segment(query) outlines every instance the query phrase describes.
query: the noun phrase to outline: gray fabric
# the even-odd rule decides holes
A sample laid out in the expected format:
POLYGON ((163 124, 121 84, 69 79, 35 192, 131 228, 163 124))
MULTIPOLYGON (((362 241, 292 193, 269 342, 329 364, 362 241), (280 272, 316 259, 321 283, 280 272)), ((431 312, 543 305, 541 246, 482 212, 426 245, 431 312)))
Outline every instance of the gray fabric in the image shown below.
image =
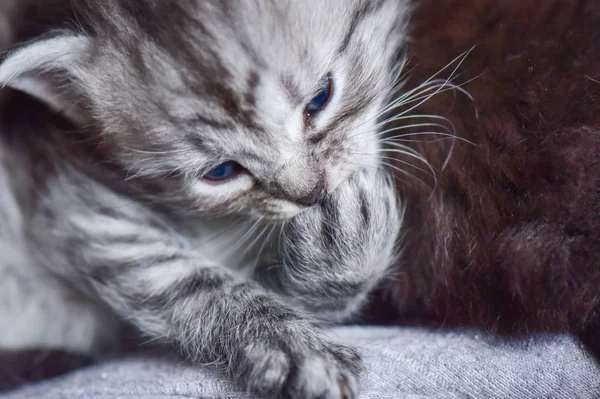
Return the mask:
MULTIPOLYGON (((582 352, 581 348, 572 338, 564 336, 544 336, 533 339, 514 341, 494 340, 477 332, 445 333, 414 329, 362 327, 349 327, 333 330, 339 341, 356 346, 362 350, 369 372, 363 377, 361 398, 596 398, 600 398, 600 368, 582 352)), ((43 399, 76 398, 87 399, 122 398, 149 399, 172 398, 250 398, 238 391, 211 369, 194 368, 179 361, 141 356, 112 362, 76 372, 62 378, 27 388, 4 397, 12 399, 38 398, 43 399)))

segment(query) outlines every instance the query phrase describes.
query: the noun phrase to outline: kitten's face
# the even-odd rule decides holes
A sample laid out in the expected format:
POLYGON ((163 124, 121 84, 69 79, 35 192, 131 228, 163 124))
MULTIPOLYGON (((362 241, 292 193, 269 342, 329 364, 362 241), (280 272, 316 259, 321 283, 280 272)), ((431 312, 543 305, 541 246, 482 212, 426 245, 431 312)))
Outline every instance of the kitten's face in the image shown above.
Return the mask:
POLYGON ((358 168, 379 166, 376 120, 394 78, 394 62, 403 43, 406 6, 402 0, 274 0, 236 1, 198 0, 181 2, 145 2, 140 6, 131 1, 109 7, 93 17, 98 21, 94 49, 78 74, 91 100, 92 108, 108 133, 125 149, 122 159, 133 173, 182 176, 180 195, 192 200, 192 207, 200 211, 218 213, 240 212, 276 218, 288 218, 319 200, 324 193, 332 191, 358 168))

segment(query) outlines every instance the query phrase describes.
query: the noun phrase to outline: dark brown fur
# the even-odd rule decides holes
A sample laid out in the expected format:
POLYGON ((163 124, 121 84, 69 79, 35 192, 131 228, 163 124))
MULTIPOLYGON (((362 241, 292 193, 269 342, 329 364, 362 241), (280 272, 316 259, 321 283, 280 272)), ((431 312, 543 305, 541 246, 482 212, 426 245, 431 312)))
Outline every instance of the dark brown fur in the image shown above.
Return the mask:
POLYGON ((88 357, 58 350, 27 350, 29 351, 6 352, 0 352, 0 393, 13 390, 25 384, 39 381, 59 376, 76 369, 82 368, 91 364, 92 360, 88 357))
MULTIPOLYGON (((438 173, 439 182, 433 196, 429 188, 403 178, 398 191, 407 204, 402 257, 395 269, 394 280, 384 287, 369 317, 382 322, 415 322, 444 327, 473 326, 508 335, 542 331, 575 332, 591 344, 590 337, 600 336, 600 245, 600 4, 595 0, 422 0, 415 15, 412 85, 417 85, 473 45, 478 45, 459 69, 456 84, 482 75, 464 87, 474 96, 474 105, 465 97, 439 94, 416 111, 444 115, 455 123, 459 135, 477 146, 458 141, 446 170, 438 173), (475 106, 480 116, 475 118, 475 106)), ((439 170, 448 154, 449 142, 426 143, 425 138, 418 143, 405 143, 415 148, 439 170)), ((397 164, 424 180, 417 170, 397 164)))

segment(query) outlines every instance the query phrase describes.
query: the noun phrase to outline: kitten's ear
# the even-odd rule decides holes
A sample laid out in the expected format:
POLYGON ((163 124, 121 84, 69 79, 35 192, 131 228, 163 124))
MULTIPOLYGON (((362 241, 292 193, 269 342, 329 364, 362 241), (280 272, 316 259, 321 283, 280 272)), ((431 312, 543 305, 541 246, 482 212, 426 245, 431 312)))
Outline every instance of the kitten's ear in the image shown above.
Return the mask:
MULTIPOLYGON (((81 60, 87 55, 91 45, 91 38, 75 34, 58 36, 47 39, 40 40, 14 51, 0 65, 0 87, 10 87, 24 92, 46 103, 53 109, 70 114, 69 110, 73 111, 77 100, 75 94, 75 86, 80 70, 81 60)), ((73 119, 79 119, 73 114, 73 119)))

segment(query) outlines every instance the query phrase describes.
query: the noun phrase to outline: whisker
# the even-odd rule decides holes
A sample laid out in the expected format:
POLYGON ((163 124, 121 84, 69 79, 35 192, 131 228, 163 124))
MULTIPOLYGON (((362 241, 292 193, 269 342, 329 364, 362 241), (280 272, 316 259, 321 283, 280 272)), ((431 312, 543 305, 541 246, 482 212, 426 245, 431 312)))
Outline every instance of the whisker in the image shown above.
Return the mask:
MULTIPOLYGON (((395 157, 389 156, 381 156, 381 158, 389 160, 392 160, 411 167, 420 171, 435 179, 435 175, 433 174, 429 171, 425 169, 419 167, 409 162, 401 160, 395 157)), ((388 152, 395 153, 399 151, 400 150, 384 150, 381 152, 388 152)))
MULTIPOLYGON (((401 98, 406 98, 407 94, 412 95, 417 91, 425 87, 427 87, 434 82, 439 83, 444 82, 443 86, 448 84, 451 80, 460 66, 472 51, 476 47, 474 46, 468 50, 461 54, 451 61, 438 71, 423 82, 417 87, 404 94, 401 98), (455 67, 450 76, 450 77, 444 80, 442 79, 434 79, 439 75, 453 65, 453 64, 459 60, 460 60, 459 64, 455 67)), ((383 113, 383 114, 392 110, 388 107, 383 113)))
POLYGON ((392 136, 386 137, 384 141, 396 141, 397 138, 411 137, 418 136, 431 136, 429 135, 438 136, 443 136, 449 139, 462 141, 477 147, 479 147, 478 145, 468 140, 449 133, 430 131, 432 132, 419 132, 409 133, 392 136))
POLYGON ((400 150, 392 149, 381 149, 379 154, 372 154, 356 152, 352 152, 351 155, 356 155, 378 156, 383 159, 393 160, 418 170, 428 175, 433 178, 435 178, 434 174, 429 171, 419 167, 409 162, 399 159, 395 157, 387 156, 382 156, 380 153, 384 152, 397 153, 401 152, 400 150))
POLYGON ((420 183, 426 187, 430 187, 426 183, 417 177, 410 173, 392 164, 385 162, 381 163, 386 167, 390 168, 406 176, 415 180, 420 183))
MULTIPOLYGON (((401 136, 395 137, 391 141, 395 142, 408 143, 413 143, 418 144, 416 143, 431 144, 441 142, 454 140, 455 138, 454 136, 450 135, 447 136, 449 137, 445 137, 427 140, 409 139, 402 138, 401 136)), ((388 143, 385 141, 381 141, 381 143, 388 143)))
MULTIPOLYGON (((451 61, 445 66, 439 70, 425 81, 421 83, 418 87, 410 90, 407 94, 411 94, 418 90, 422 88, 430 85, 432 81, 436 81, 437 84, 443 80, 441 79, 434 79, 444 71, 453 65, 454 63, 462 58, 458 66, 454 69, 449 78, 445 80, 446 84, 448 83, 462 63, 470 53, 475 47, 474 45, 473 47, 457 57, 451 61)), ((372 118, 370 118, 358 126, 359 127, 371 121, 380 117, 390 111, 389 107, 387 107, 372 118)), ((403 96, 407 96, 406 92, 403 96)), ((413 69, 417 67, 415 66, 413 69)), ((397 90, 397 88, 393 90, 397 90)))
POLYGON ((424 163, 429 170, 428 172, 408 162, 392 157, 385 157, 388 159, 392 159, 403 164, 411 165, 413 167, 424 172, 434 179, 434 186, 437 186, 438 179, 437 174, 435 170, 431 165, 431 164, 421 157, 418 157, 412 154, 402 150, 398 149, 388 149, 381 152, 393 153, 405 155, 419 160, 424 163))
POLYGON ((280 226, 280 230, 278 240, 278 255, 282 255, 282 250, 281 246, 284 241, 286 238, 285 232, 285 228, 286 224, 285 223, 281 223, 280 226))
POLYGON ((257 256, 258 259, 261 259, 263 252, 266 248, 267 243, 268 244, 272 245, 271 238, 271 237, 277 226, 277 224, 273 224, 270 226, 270 230, 259 249, 257 256))
POLYGON ((385 120, 380 123, 380 126, 394 122, 402 120, 419 119, 429 119, 442 120, 451 124, 453 123, 447 118, 443 116, 432 114, 412 114, 410 115, 397 115, 385 120))
POLYGON ((600 80, 597 80, 593 78, 588 75, 585 75, 586 78, 591 81, 596 83, 600 84, 600 80))
MULTIPOLYGON (((434 115, 415 115, 418 117, 415 119, 422 119, 424 118, 436 120, 440 120, 447 123, 447 126, 440 123, 435 123, 431 122, 432 126, 437 126, 442 128, 448 133, 457 138, 456 129, 453 123, 447 118, 442 116, 434 115)), ((384 124, 382 126, 390 124, 393 122, 396 122, 404 120, 410 120, 414 117, 410 115, 406 115, 404 116, 398 116, 390 119, 384 124)), ((401 126, 393 126, 386 130, 382 130, 379 135, 384 134, 398 130, 402 130, 401 126)))
POLYGON ((405 92, 397 97, 394 101, 390 103, 388 107, 383 110, 389 111, 390 107, 394 105, 414 98, 440 87, 444 87, 447 81, 443 79, 437 79, 426 83, 420 84, 420 85, 410 90, 405 92))
POLYGON ((431 164, 420 154, 415 150, 409 147, 395 142, 387 143, 387 144, 392 146, 396 148, 390 149, 383 149, 380 151, 384 152, 395 153, 405 155, 421 162, 427 166, 431 173, 431 175, 434 179, 437 186, 437 174, 435 170, 431 164))
MULTIPOLYGON (((428 119, 441 120, 446 122, 450 125, 447 127, 440 125, 439 126, 443 128, 449 132, 454 132, 454 126, 450 120, 442 116, 437 115, 421 114, 415 114, 413 115, 408 115, 391 118, 377 125, 376 128, 364 131, 359 132, 349 136, 346 138, 350 139, 366 134, 374 133, 375 132, 380 132, 376 135, 380 136, 381 131, 378 131, 381 127, 393 122, 404 120, 417 119, 428 119)), ((400 125, 398 128, 402 128, 400 125)))
POLYGON ((254 232, 256 231, 262 219, 262 217, 254 221, 254 222, 250 227, 242 236, 239 240, 238 245, 233 249, 238 250, 239 250, 243 247, 248 247, 245 245, 254 232))
MULTIPOLYGON (((430 81, 434 78, 438 76, 444 71, 453 65, 454 63, 462 58, 462 59, 459 64, 462 63, 475 48, 477 46, 472 46, 472 47, 461 54, 447 64, 441 69, 424 82, 424 83, 428 83, 430 81)), ((458 69, 456 68, 453 70, 455 71, 458 69)), ((454 71, 451 75, 451 77, 454 73, 454 71)))
MULTIPOLYGON (((242 252, 241 255, 243 256, 255 246, 260 240, 266 232, 269 226, 265 225, 261 227, 259 225, 260 233, 256 234, 255 238, 248 244, 242 252)), ((260 220, 263 218, 259 219, 260 220)))
POLYGON ((396 148, 399 148, 410 153, 415 157, 418 159, 422 160, 423 162, 428 163, 427 162, 423 156, 416 150, 412 148, 394 141, 383 141, 387 144, 396 148))
MULTIPOLYGON (((407 109, 402 111, 398 116, 402 116, 407 114, 420 106, 442 91, 454 90, 456 85, 452 84, 451 80, 470 53, 474 47, 473 47, 463 55, 456 58, 452 62, 436 74, 438 74, 449 66, 455 61, 460 59, 459 63, 455 66, 450 75, 442 84, 440 84, 434 92, 426 95, 422 95, 407 101, 399 102, 387 108, 387 112, 388 112, 406 105, 408 103, 412 103, 416 102, 416 104, 407 109), (445 89, 444 87, 449 87, 445 89)), ((431 81, 433 77, 431 77, 420 86, 427 85, 431 81)))
MULTIPOLYGON (((451 91, 455 92, 454 93, 458 92, 464 95, 473 103, 475 102, 473 96, 463 87, 469 84, 479 78, 484 74, 482 73, 468 80, 457 85, 451 82, 453 81, 440 85, 439 89, 440 88, 444 88, 435 95, 451 91)), ((394 107, 396 108, 403 105, 407 105, 409 102, 405 102, 398 105, 394 107)), ((409 101, 412 102, 419 99, 419 98, 414 97, 409 101)), ((475 111, 476 118, 478 118, 478 111, 476 106, 475 111)), ((429 91, 433 88, 430 88, 426 91, 429 91)), ((427 96, 422 96, 420 98, 424 98, 427 96)), ((425 94, 424 92, 419 94, 425 94)))
POLYGON ((398 107, 399 104, 406 104, 410 100, 415 97, 419 96, 428 92, 435 89, 443 86, 442 82, 436 80, 426 84, 422 84, 404 93, 395 99, 391 102, 376 115, 373 119, 378 118, 388 113, 392 110, 398 107))
POLYGON ((441 124, 430 122, 428 123, 421 123, 396 126, 395 127, 380 131, 376 134, 379 136, 384 135, 390 132, 409 129, 413 128, 428 127, 438 127, 442 128, 447 129, 447 126, 441 124))
MULTIPOLYGON (((431 188, 426 183, 411 173, 400 168, 399 167, 384 161, 381 164, 381 165, 395 170, 405 176, 415 180, 425 186, 431 188)), ((366 165, 358 163, 347 162, 348 165, 354 165, 363 168, 379 169, 379 167, 371 165, 366 165)), ((401 181, 401 182, 406 183, 399 175, 393 174, 394 178, 401 181)), ((345 170, 348 172, 354 172, 351 170, 345 170)))
POLYGON ((450 91, 456 92, 457 91, 466 95, 469 99, 469 100, 473 101, 473 98, 462 86, 467 84, 477 78, 472 79, 459 85, 456 85, 450 82, 449 82, 428 88, 425 92, 419 93, 414 97, 401 102, 395 103, 390 105, 387 110, 386 113, 410 104, 417 102, 420 102, 408 110, 404 111, 399 115, 402 115, 411 111, 426 102, 434 96, 440 94, 450 91), (433 90, 435 90, 435 92, 428 94, 426 94, 433 90))
POLYGON ((230 231, 230 227, 234 225, 238 225, 242 224, 244 226, 248 225, 251 221, 252 220, 247 220, 242 223, 241 219, 243 219, 239 216, 233 219, 231 223, 226 226, 222 227, 219 231, 212 235, 206 240, 204 241, 206 245, 206 243, 210 243, 215 241, 221 237, 226 233, 230 231))

